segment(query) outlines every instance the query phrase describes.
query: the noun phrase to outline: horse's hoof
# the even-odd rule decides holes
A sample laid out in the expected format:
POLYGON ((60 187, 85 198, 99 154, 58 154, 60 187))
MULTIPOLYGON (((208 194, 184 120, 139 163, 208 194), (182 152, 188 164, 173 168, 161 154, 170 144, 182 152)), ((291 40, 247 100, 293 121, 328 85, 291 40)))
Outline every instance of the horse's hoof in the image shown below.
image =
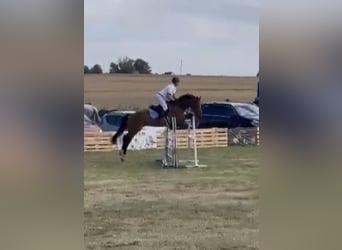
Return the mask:
POLYGON ((120 150, 119 155, 120 155, 120 159, 123 164, 124 161, 124 156, 123 151, 120 150))
POLYGON ((125 160, 123 154, 120 158, 122 164, 125 160))

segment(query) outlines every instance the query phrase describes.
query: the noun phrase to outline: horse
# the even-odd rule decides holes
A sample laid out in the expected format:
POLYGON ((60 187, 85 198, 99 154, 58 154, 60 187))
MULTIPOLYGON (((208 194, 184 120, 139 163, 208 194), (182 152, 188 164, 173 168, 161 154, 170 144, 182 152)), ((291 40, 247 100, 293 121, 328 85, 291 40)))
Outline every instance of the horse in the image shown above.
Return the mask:
MULTIPOLYGON (((122 135, 126 129, 128 132, 123 138, 123 143, 121 148, 120 153, 121 162, 123 162, 125 157, 127 153, 127 149, 130 143, 136 134, 145 126, 161 127, 162 126, 170 126, 166 119, 162 118, 152 118, 148 109, 144 109, 133 114, 128 114, 122 118, 120 126, 118 130, 111 140, 112 144, 116 144, 118 137, 122 135)), ((177 120, 184 121, 188 115, 184 113, 189 110, 194 114, 198 121, 202 116, 201 101, 201 97, 198 97, 191 94, 185 94, 176 99, 177 100, 167 102, 168 107, 169 111, 167 117, 169 121, 171 117, 176 117, 177 120)), ((149 108, 154 110, 159 106, 151 106, 149 108)))

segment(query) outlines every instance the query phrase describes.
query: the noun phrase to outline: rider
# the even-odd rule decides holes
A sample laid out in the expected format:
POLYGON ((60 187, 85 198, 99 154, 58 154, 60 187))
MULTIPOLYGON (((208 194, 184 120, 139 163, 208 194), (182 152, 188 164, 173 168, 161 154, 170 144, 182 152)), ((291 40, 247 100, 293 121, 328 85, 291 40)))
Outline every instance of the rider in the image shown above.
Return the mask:
POLYGON ((163 110, 162 115, 161 113, 160 117, 167 117, 168 113, 169 109, 168 111, 167 101, 176 100, 175 94, 177 90, 177 86, 178 86, 180 81, 178 77, 173 77, 171 83, 158 92, 157 91, 156 97, 158 102, 162 108, 163 110))

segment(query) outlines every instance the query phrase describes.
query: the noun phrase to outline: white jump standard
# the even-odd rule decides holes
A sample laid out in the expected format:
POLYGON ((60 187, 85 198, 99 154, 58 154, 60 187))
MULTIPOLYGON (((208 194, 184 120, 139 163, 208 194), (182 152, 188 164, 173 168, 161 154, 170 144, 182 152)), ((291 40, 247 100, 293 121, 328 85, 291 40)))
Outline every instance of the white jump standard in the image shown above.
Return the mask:
POLYGON ((162 160, 162 167, 172 167, 177 168, 178 166, 177 156, 176 151, 177 142, 176 141, 176 118, 172 116, 171 120, 172 128, 168 128, 166 129, 165 140, 165 154, 163 159, 162 160))
POLYGON ((172 116, 171 122, 172 120, 172 129, 167 128, 165 138, 165 154, 162 161, 162 167, 169 167, 173 168, 184 167, 190 168, 191 167, 207 167, 207 165, 199 164, 197 149, 196 129, 195 116, 192 116, 192 119, 186 120, 188 127, 187 133, 188 143, 188 149, 194 149, 191 153, 192 156, 188 158, 192 158, 194 159, 182 160, 178 160, 177 151, 177 133, 176 126, 177 128, 176 118, 172 116))

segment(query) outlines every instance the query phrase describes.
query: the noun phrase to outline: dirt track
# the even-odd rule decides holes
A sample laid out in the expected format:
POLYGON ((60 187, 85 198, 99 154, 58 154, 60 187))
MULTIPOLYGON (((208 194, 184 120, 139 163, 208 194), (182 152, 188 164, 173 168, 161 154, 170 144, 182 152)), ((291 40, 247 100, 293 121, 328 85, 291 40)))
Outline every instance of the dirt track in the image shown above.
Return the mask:
MULTIPOLYGON (((99 108, 103 107, 117 109, 131 109, 144 108, 154 102, 154 93, 165 85, 170 81, 171 76, 153 75, 139 75, 105 74, 103 75, 85 75, 84 82, 84 101, 93 103, 99 108)), ((213 76, 182 76, 180 86, 178 90, 177 95, 189 93, 202 96, 203 101, 222 100, 228 99, 232 100, 249 101, 253 100, 256 94, 256 77, 235 77, 213 76)))

